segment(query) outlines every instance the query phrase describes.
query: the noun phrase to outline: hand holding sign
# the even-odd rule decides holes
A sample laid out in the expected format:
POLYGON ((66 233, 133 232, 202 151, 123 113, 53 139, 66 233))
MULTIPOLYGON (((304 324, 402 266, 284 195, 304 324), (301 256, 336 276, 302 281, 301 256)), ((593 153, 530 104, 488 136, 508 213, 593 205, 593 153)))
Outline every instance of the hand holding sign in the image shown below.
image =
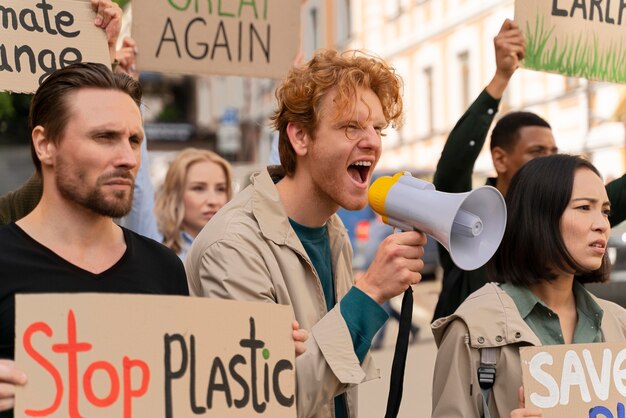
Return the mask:
POLYGON ((112 62, 114 61, 116 52, 116 44, 121 28, 121 22, 122 12, 121 8, 110 0, 91 0, 92 9, 96 12, 96 17, 94 23, 96 26, 102 28, 106 34, 110 57, 112 62))
POLYGON ((22 372, 15 368, 13 360, 4 359, 0 359, 0 411, 5 411, 13 408, 14 404, 15 385, 24 385, 26 382, 26 375, 22 372))
POLYGON ((486 88, 487 92, 493 97, 497 99, 501 98, 508 84, 510 79, 518 67, 525 54, 525 42, 522 34, 517 24, 513 20, 506 19, 503 23, 499 32, 493 40, 494 44, 496 64, 496 71, 494 77, 486 88))
POLYGON ((494 39, 494 43, 496 55, 496 61, 497 71, 510 78, 519 65, 520 60, 524 59, 525 49, 525 44, 523 36, 517 24, 513 20, 506 19, 503 24, 498 34, 494 39))
POLYGON ((293 321, 292 325, 293 331, 293 338, 295 346, 295 353, 296 357, 302 354, 306 351, 306 346, 305 344, 309 336, 308 330, 300 329, 299 323, 297 321, 293 321))

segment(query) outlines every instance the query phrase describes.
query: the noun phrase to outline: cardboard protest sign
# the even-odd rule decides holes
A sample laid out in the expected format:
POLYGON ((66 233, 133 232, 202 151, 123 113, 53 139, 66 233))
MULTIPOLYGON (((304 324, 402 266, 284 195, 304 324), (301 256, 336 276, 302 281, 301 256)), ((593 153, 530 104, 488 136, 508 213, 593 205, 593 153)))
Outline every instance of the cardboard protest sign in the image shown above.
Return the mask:
POLYGON ((626 385, 626 343, 598 343, 591 344, 556 345, 539 347, 524 347, 520 349, 525 397, 526 408, 538 408, 542 410, 543 418, 623 418, 625 409, 626 385))
POLYGON ((77 62, 94 62, 111 65, 105 32, 94 25, 95 15, 88 0, 0 0, 0 90, 30 93, 35 91, 44 79, 56 70, 77 62))
POLYGON ((292 313, 290 307, 271 304, 170 296, 105 294, 40 294, 16 296, 16 365, 27 373, 29 383, 17 389, 15 417, 161 417, 165 418, 199 416, 236 418, 258 416, 290 418, 296 417, 294 344, 291 335, 292 313))
POLYGON ((294 0, 132 0, 133 20, 132 32, 138 46, 137 66, 139 70, 188 74, 214 74, 280 78, 285 75, 298 51, 299 43, 300 1, 294 0))
POLYGON ((524 33, 526 41, 526 54, 523 64, 527 68, 598 80, 626 83, 626 3, 622 0, 515 0, 515 19, 524 33))

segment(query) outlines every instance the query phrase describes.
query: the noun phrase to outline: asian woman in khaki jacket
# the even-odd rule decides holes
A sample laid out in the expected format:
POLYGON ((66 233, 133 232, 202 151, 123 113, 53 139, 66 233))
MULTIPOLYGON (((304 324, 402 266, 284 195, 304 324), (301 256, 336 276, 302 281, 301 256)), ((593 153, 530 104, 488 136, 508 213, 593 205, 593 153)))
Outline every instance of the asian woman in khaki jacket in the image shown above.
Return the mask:
POLYGON ((434 373, 433 396, 433 417, 540 417, 541 411, 522 408, 517 399, 522 382, 519 346, 626 341, 626 310, 615 304, 592 296, 581 284, 608 280, 609 263, 606 251, 610 230, 608 219, 610 205, 600 174, 590 162, 577 156, 556 155, 536 159, 525 164, 514 177, 507 195, 508 221, 503 241, 490 266, 493 279, 500 283, 489 283, 474 293, 450 316, 434 322, 432 328, 439 348, 434 373), (481 362, 481 350, 495 347, 495 383, 484 399, 478 380, 477 370, 481 362))

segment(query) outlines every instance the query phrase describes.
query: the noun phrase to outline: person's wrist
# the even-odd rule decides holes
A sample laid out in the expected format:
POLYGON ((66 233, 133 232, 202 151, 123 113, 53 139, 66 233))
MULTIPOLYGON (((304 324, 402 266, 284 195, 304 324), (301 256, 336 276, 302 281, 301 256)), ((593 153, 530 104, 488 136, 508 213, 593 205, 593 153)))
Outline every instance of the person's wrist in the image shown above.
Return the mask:
POLYGON ((381 306, 385 301, 385 300, 380 293, 377 288, 367 285, 367 283, 362 280, 356 282, 354 286, 360 290, 368 296, 377 303, 381 306))

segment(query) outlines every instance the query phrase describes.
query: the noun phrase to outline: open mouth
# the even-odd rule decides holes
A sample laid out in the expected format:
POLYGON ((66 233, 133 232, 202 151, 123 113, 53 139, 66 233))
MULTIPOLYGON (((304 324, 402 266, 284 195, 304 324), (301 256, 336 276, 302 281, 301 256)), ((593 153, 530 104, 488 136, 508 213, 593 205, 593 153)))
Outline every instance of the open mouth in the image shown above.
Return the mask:
POLYGON ((369 173, 372 166, 372 161, 357 161, 348 167, 348 172, 352 179, 358 183, 363 184, 367 182, 369 173))

